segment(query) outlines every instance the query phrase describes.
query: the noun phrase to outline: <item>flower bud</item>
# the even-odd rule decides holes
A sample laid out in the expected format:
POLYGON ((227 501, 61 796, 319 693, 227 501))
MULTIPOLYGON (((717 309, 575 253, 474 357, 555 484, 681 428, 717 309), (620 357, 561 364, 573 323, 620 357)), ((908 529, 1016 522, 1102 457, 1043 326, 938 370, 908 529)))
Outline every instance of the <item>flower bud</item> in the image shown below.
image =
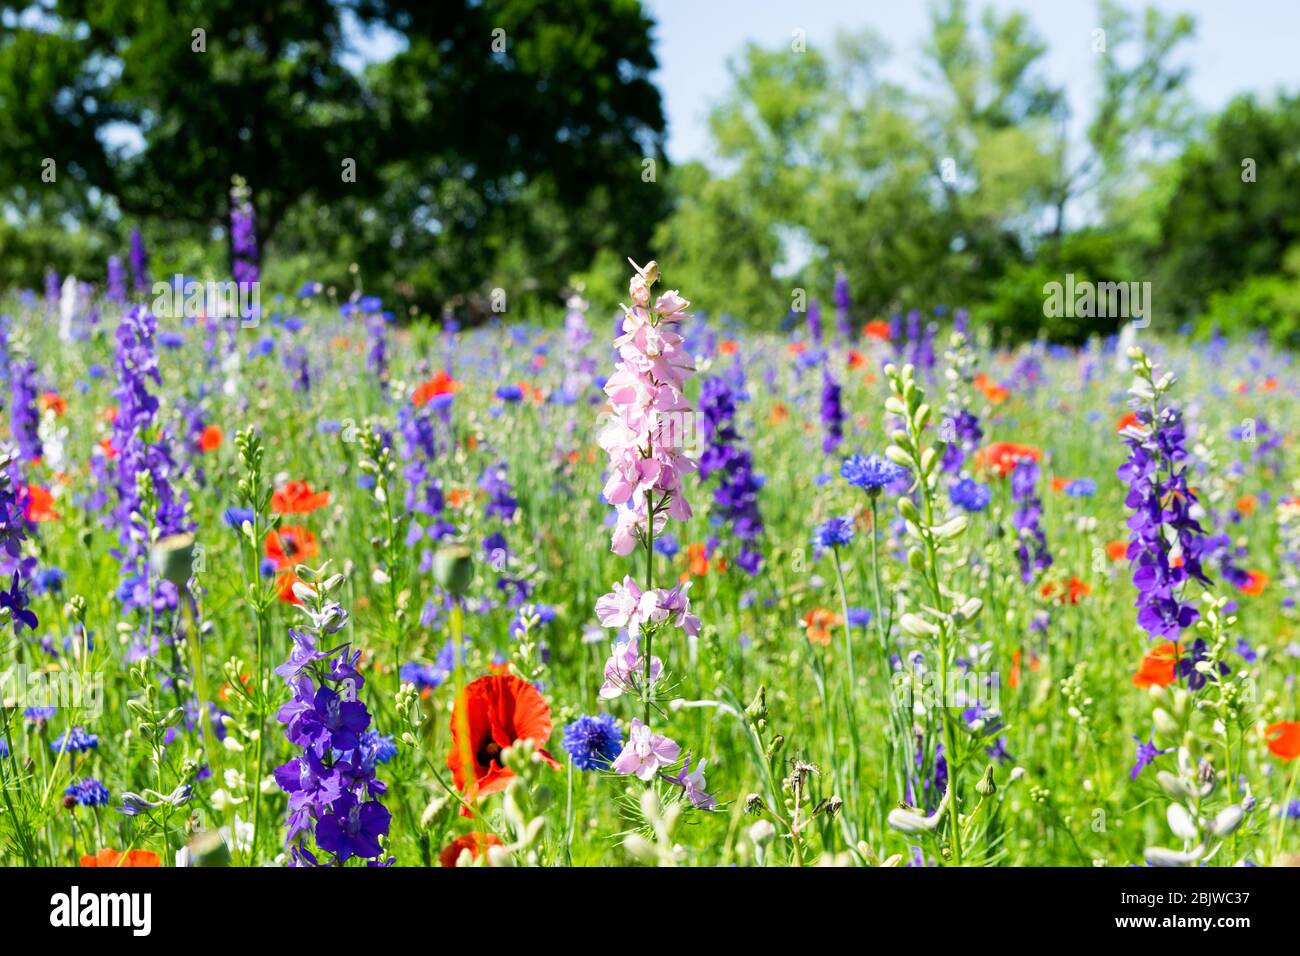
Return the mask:
POLYGON ((434 555, 432 569, 434 581, 445 590, 456 595, 463 595, 468 589, 473 577, 474 570, 472 552, 468 547, 461 545, 454 545, 438 549, 434 555))

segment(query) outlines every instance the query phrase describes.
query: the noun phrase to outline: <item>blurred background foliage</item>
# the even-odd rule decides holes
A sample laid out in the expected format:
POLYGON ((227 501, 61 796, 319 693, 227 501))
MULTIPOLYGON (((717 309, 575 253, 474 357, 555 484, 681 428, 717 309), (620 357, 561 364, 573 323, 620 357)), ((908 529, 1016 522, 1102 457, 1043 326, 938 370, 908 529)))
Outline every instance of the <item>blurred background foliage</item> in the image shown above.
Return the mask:
POLYGON ((0 286, 41 288, 46 267, 101 282, 108 254, 125 255, 128 232, 139 226, 152 253, 155 278, 177 272, 203 278, 228 274, 229 180, 242 174, 253 188, 265 284, 286 294, 313 280, 350 294, 358 276, 401 317, 452 312, 469 322, 487 314, 492 288, 504 288, 512 317, 550 318, 573 288, 602 306, 618 300, 627 255, 655 254, 699 305, 769 328, 785 320, 796 288, 827 301, 836 271, 847 274, 860 322, 912 308, 965 306, 1009 340, 1040 334, 1067 341, 1114 330, 1118 319, 1044 318, 1042 286, 1072 272, 1079 281, 1152 281, 1156 322, 1233 330, 1266 325, 1281 339, 1300 337, 1300 98, 1238 98, 1218 115, 1200 114, 1185 92, 1191 19, 1101 2, 1097 20, 1106 31, 1083 143, 1070 140, 1071 103, 1043 74, 1044 46, 1028 16, 981 11, 959 0, 934 3, 929 39, 911 85, 885 79, 891 50, 872 33, 842 33, 830 49, 746 48, 731 62, 729 88, 718 91, 710 125, 717 163, 668 166, 664 109, 655 83, 654 22, 637 0, 445 0, 440 3, 308 0, 248 4, 240 0, 48 0, 0 7, 0 286), (351 38, 373 27, 399 38, 392 56, 374 63, 357 56, 351 38), (46 157, 57 160, 57 182, 40 180, 46 157), (356 161, 356 182, 344 182, 343 160, 356 161), (205 29, 206 53, 193 52, 197 27, 205 29))

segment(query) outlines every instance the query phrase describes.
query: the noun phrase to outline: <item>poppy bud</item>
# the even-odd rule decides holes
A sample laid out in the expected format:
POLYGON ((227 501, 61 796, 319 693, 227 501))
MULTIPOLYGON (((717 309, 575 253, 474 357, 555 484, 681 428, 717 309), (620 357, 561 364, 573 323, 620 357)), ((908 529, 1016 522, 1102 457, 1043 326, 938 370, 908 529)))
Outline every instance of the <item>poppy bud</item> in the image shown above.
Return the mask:
POLYGON ((151 561, 156 574, 180 588, 184 588, 191 576, 193 569, 195 536, 189 532, 167 536, 161 539, 154 545, 151 554, 151 561))
POLYGON ((467 591, 473 577, 473 561, 470 549, 462 545, 443 547, 435 552, 432 568, 433 576, 436 583, 445 590, 453 594, 462 595, 467 591))

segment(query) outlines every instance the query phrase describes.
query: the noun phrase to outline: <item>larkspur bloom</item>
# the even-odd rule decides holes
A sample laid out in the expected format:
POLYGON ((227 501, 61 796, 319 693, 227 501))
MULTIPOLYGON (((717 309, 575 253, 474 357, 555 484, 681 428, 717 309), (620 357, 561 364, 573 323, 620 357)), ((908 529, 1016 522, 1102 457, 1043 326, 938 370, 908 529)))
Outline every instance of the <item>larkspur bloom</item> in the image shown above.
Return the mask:
POLYGON ((232 273, 235 281, 241 283, 258 282, 260 275, 260 259, 257 241, 255 213, 250 190, 243 178, 235 177, 230 193, 230 241, 233 263, 232 273))
POLYGON ((839 447, 843 440, 844 423, 847 417, 843 407, 841 386, 834 380, 828 368, 823 367, 823 379, 821 397, 820 414, 825 433, 822 447, 825 454, 833 454, 839 447))
POLYGON ((651 780, 661 769, 669 767, 676 763, 680 755, 680 746, 664 735, 656 734, 639 719, 633 718, 630 726, 628 741, 612 765, 612 769, 619 774, 634 774, 643 781, 651 780))
POLYGON ((1187 483, 1186 433, 1179 408, 1159 401, 1173 382, 1169 377, 1156 384, 1149 361, 1143 355, 1134 361, 1138 378, 1133 390, 1134 420, 1121 431, 1129 452, 1129 459, 1118 471, 1118 477, 1129 485, 1125 503, 1131 513, 1127 523, 1130 533, 1127 556, 1133 569, 1133 582, 1137 590, 1138 624, 1153 638, 1177 640, 1182 630, 1192 624, 1200 612, 1182 596, 1185 585, 1193 579, 1207 586, 1211 583, 1201 567, 1205 531, 1191 513, 1196 500, 1187 483))
POLYGON ((365 681, 356 668, 360 655, 346 641, 326 650, 322 645, 346 625, 347 613, 323 594, 330 581, 313 587, 299 586, 309 605, 300 608, 308 623, 289 629, 293 647, 289 660, 275 670, 291 691, 291 699, 281 707, 276 717, 285 728, 285 737, 302 752, 273 771, 278 786, 290 796, 285 844, 293 866, 321 866, 320 852, 330 853, 336 866, 356 857, 378 862, 383 852, 381 840, 387 833, 391 815, 380 800, 388 789, 374 772, 380 752, 370 731, 371 715, 357 694, 365 681), (308 842, 309 835, 314 839, 315 849, 308 842))
POLYGON ((743 383, 743 374, 738 362, 732 377, 716 376, 706 379, 701 389, 700 404, 701 429, 708 444, 698 462, 700 480, 708 480, 714 473, 720 477, 714 492, 710 520, 729 525, 741 544, 735 563, 752 576, 759 571, 763 558, 755 543, 765 527, 758 506, 758 494, 763 485, 763 478, 754 473, 751 453, 741 446, 741 437, 735 426, 736 403, 743 391, 735 386, 736 381, 743 383))
POLYGON ((1040 471, 1038 463, 1031 458, 1021 458, 1011 472, 1012 499, 1018 506, 1012 517, 1012 522, 1018 534, 1017 554, 1020 566, 1022 579, 1027 583, 1033 580, 1036 573, 1050 567, 1053 561, 1041 523, 1042 503, 1038 493, 1040 471))

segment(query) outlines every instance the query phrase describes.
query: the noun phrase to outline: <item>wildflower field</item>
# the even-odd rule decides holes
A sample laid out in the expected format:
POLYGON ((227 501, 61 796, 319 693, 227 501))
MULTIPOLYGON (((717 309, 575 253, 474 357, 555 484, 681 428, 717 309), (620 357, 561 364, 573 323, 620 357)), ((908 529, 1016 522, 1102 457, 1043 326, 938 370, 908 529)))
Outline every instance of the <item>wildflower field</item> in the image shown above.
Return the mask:
POLYGON ((846 282, 782 334, 748 332, 673 283, 672 263, 633 265, 624 302, 571 300, 553 324, 397 324, 376 297, 313 285, 264 301, 253 318, 158 313, 141 255, 108 285, 10 297, 4 302, 3 703, 0 718, 0 861, 9 866, 390 865, 1100 866, 1280 864, 1300 854, 1300 709, 1297 705, 1300 490, 1294 357, 1259 340, 1193 340, 1155 326, 1073 349, 1037 342, 997 351, 976 317, 955 309, 857 322, 846 282))

